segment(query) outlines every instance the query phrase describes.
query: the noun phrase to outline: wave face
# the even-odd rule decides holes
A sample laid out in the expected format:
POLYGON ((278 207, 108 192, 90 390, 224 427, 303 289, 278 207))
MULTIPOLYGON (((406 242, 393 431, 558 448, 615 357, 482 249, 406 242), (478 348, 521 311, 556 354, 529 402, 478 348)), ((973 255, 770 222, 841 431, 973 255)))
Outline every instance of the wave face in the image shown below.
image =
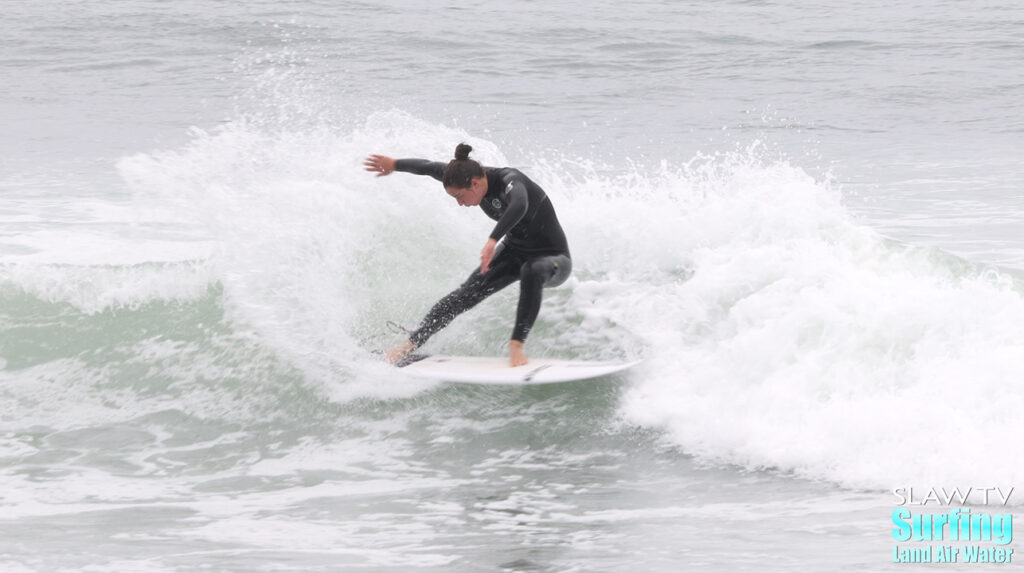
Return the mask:
MULTIPOLYGON (((570 239, 576 271, 566 286, 549 291, 529 348, 533 354, 598 359, 643 357, 616 407, 624 423, 660 430, 680 450, 709 462, 775 469, 855 487, 878 488, 897 483, 1013 483, 1024 461, 1006 454, 1004 437, 1020 433, 1024 391, 1012 383, 1024 369, 1024 302, 1013 276, 941 253, 888 241, 855 219, 832 187, 756 145, 736 152, 650 166, 606 167, 575 157, 548 155, 516 163, 548 190, 570 239)), ((301 411, 326 395, 333 401, 409 398, 426 388, 394 377, 366 352, 394 341, 383 326, 389 319, 412 326, 435 300, 465 277, 492 223, 475 210, 458 208, 431 179, 399 174, 377 179, 360 170, 366 152, 445 159, 453 142, 469 141, 484 164, 509 164, 496 144, 395 111, 374 113, 364 124, 348 131, 303 128, 300 134, 239 122, 212 133, 197 131, 183 149, 128 157, 118 165, 140 216, 189 229, 172 262, 4 265, 5 392, 13 399, 4 417, 10 421, 29 404, 49 404, 37 411, 45 423, 85 424, 97 417, 160 411, 170 401, 190 415, 263 417, 286 396, 297 402, 274 416, 301 411), (135 405, 108 407, 112 395, 135 405)), ((502 353, 517 295, 512 287, 471 311, 429 343, 434 351, 480 354, 502 353)))

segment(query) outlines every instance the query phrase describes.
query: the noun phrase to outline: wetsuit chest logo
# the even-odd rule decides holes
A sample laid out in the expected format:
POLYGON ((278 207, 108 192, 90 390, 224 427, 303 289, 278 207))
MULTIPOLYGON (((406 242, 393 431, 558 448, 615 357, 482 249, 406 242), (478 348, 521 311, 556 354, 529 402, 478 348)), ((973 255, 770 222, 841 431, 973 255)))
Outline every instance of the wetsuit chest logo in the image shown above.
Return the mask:
POLYGON ((503 206, 501 200, 496 198, 493 198, 491 202, 492 207, 496 210, 501 210, 503 206))

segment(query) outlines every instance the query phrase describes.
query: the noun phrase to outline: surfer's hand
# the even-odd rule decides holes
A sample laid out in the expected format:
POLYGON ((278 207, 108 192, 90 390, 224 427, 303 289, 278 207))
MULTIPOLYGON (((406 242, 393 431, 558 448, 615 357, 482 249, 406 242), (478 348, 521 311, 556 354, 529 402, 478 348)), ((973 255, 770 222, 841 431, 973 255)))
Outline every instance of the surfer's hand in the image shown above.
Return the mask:
POLYGON ((387 176, 395 170, 395 159, 390 157, 376 154, 372 154, 364 160, 363 164, 367 172, 375 172, 377 177, 387 176))
POLYGON ((482 274, 486 273, 489 268, 490 263, 494 255, 497 243, 496 239, 490 238, 481 251, 481 256, 480 273, 482 274))

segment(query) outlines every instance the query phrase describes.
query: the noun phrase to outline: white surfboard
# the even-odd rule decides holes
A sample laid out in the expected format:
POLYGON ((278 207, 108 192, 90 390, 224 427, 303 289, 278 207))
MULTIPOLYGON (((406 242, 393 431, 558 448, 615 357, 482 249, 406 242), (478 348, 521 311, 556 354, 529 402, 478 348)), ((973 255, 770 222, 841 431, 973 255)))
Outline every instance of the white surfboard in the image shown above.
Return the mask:
POLYGON ((479 357, 432 355, 411 355, 398 364, 407 375, 440 381, 492 385, 510 384, 515 385, 556 383, 595 378, 626 370, 640 362, 605 362, 559 359, 531 358, 528 364, 514 368, 509 366, 507 357, 479 357))

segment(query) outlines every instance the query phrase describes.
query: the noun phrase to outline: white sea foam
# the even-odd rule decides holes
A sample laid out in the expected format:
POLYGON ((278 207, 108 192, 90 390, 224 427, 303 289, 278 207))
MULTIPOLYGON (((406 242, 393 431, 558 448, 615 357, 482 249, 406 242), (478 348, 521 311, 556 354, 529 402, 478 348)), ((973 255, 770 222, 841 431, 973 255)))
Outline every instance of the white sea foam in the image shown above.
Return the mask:
POLYGON ((709 459, 751 467, 771 467, 858 487, 886 487, 894 483, 1015 483, 1024 470, 1010 437, 1023 431, 1024 391, 1015 382, 1024 370, 1024 300, 1009 275, 972 267, 940 253, 893 244, 852 218, 832 188, 783 163, 765 164, 747 155, 710 159, 638 184, 624 183, 622 193, 608 193, 595 212, 569 206, 565 218, 577 237, 599 236, 578 266, 612 279, 612 287, 589 283, 576 289, 610 323, 645 341, 649 360, 621 405, 625 416, 636 423, 661 427, 686 451, 709 459))
POLYGON ((170 263, 108 266, 52 264, 13 264, 0 267, 0 285, 27 293, 38 299, 52 303, 66 303, 87 314, 92 314, 111 308, 130 308, 154 301, 192 301, 203 297, 216 282, 216 271, 204 260, 170 263))
MULTIPOLYGON (((214 134, 196 132, 194 142, 182 151, 131 157, 121 163, 120 170, 135 192, 141 210, 177 213, 183 220, 198 221, 218 246, 215 260, 227 305, 235 317, 256 327, 274 348, 285 354, 312 375, 330 379, 357 362, 373 368, 365 353, 365 338, 378 335, 387 320, 422 312, 423 301, 408 302, 418 292, 435 298, 465 273, 451 261, 472 261, 476 236, 486 236, 487 226, 438 196, 434 182, 399 176, 378 180, 361 170, 361 159, 370 152, 444 157, 452 153, 447 142, 469 139, 464 132, 433 126, 396 112, 373 115, 363 129, 349 133, 279 134, 240 122, 214 134)), ((492 146, 474 140, 484 153, 497 154, 492 146)))

